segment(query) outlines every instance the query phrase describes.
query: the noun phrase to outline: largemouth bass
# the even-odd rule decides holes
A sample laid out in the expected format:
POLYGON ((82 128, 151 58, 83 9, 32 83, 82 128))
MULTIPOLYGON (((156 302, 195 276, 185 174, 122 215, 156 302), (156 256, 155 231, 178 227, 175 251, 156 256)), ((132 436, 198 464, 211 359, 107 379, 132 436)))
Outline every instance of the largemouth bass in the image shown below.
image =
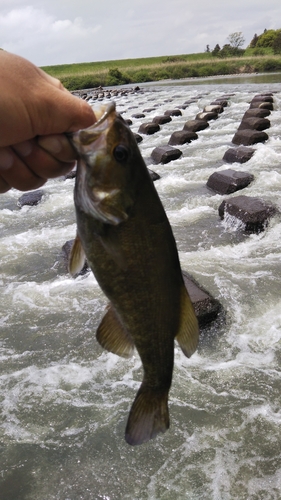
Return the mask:
POLYGON ((97 340, 106 350, 125 357, 132 356, 135 346, 141 359, 144 373, 143 380, 130 411, 125 433, 125 440, 132 445, 140 444, 153 438, 160 432, 165 432, 169 426, 168 395, 172 380, 174 357, 174 339, 176 338, 185 355, 189 357, 196 349, 198 341, 198 325, 192 304, 184 284, 175 241, 167 216, 137 145, 133 134, 117 111, 113 102, 94 110, 98 122, 88 128, 74 133, 71 140, 79 155, 74 195, 77 223, 77 234, 70 257, 70 272, 75 276, 87 260, 101 288, 110 302, 105 314, 97 330, 97 340))

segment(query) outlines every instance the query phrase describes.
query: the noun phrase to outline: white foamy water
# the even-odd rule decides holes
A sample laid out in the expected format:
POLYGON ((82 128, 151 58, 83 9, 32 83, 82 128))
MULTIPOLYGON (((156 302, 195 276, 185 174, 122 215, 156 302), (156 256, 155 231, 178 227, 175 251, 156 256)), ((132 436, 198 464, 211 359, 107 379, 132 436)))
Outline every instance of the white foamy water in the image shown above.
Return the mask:
POLYGON ((0 428, 0 500, 76 500, 80 499, 135 500, 281 500, 280 408, 281 320, 281 215, 273 216, 265 231, 259 234, 246 234, 238 220, 230 217, 221 222, 217 209, 225 197, 206 189, 207 178, 216 170, 231 168, 252 173, 255 180, 239 194, 261 197, 281 208, 281 83, 263 83, 251 78, 242 82, 226 79, 217 84, 212 80, 203 84, 177 82, 166 85, 146 85, 140 93, 116 98, 117 108, 126 118, 155 105, 155 111, 147 112, 145 119, 133 119, 132 131, 137 132, 140 124, 197 96, 199 101, 191 104, 154 136, 145 136, 139 147, 149 167, 162 177, 155 183, 173 228, 183 269, 187 271, 222 304, 226 315, 202 333, 199 349, 189 360, 175 347, 175 368, 169 403, 171 424, 169 431, 146 444, 133 448, 124 442, 124 431, 129 410, 142 377, 141 363, 137 355, 128 361, 104 351, 95 341, 95 332, 103 313, 106 301, 93 275, 87 274, 74 280, 68 274, 61 250, 63 244, 75 236, 75 220, 73 204, 73 180, 51 180, 44 188, 46 194, 39 206, 19 209, 16 204, 21 193, 15 190, 0 196, 0 280, 1 292, 0 315, 0 391, 1 405, 0 428), (254 146, 255 153, 248 163, 228 165, 222 159, 253 96, 264 91, 274 91, 274 110, 269 117, 271 124, 268 142, 254 146), (179 130, 205 106, 226 93, 232 93, 228 107, 192 143, 180 146, 184 156, 166 165, 152 165, 150 155, 154 147, 167 144, 172 132, 179 130))

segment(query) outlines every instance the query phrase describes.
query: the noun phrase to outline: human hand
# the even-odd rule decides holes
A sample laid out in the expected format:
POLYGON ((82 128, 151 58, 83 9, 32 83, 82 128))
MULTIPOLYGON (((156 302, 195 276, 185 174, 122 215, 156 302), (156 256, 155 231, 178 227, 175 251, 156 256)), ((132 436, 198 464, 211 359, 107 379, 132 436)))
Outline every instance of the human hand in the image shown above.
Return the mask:
POLYGON ((95 120, 95 116, 90 106, 84 101, 74 96, 64 88, 58 80, 48 75, 28 61, 20 57, 0 50, 0 66, 1 70, 0 89, 0 103, 1 107, 0 124, 0 192, 4 192, 13 187, 23 191, 40 187, 49 178, 56 177, 70 171, 74 166, 77 155, 64 133, 73 131, 90 126, 95 120))
POLYGON ((36 189, 44 184, 48 179, 57 177, 65 174, 74 168, 77 155, 64 133, 55 135, 47 135, 21 142, 9 147, 0 148, 0 192, 4 192, 13 187, 22 191, 36 189))

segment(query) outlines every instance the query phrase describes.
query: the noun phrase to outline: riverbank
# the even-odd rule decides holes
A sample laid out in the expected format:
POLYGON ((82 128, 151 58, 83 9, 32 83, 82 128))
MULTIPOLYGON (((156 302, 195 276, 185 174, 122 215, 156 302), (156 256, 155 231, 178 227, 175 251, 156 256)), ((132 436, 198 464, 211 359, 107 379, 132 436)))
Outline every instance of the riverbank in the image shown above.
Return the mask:
POLYGON ((232 75, 263 73, 269 73, 281 71, 281 55, 246 56, 231 58, 218 58, 212 57, 210 53, 202 53, 177 56, 167 56, 151 58, 121 60, 100 62, 71 64, 67 65, 49 66, 41 68, 49 74, 59 79, 68 90, 72 90, 87 89, 102 86, 110 86, 151 82, 166 80, 174 80, 190 78, 199 78, 232 75))

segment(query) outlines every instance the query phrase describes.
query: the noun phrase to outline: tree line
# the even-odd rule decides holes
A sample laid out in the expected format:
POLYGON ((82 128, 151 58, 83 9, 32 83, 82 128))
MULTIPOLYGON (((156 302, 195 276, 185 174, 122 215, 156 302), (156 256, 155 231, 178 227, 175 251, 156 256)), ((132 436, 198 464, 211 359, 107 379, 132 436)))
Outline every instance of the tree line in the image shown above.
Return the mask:
POLYGON ((211 53, 215 57, 232 57, 243 56, 247 50, 254 55, 262 55, 266 53, 281 54, 281 29, 274 30, 272 29, 269 30, 265 29, 263 33, 259 35, 255 34, 246 50, 242 48, 245 42, 245 39, 241 31, 232 33, 227 37, 228 43, 221 48, 217 43, 212 51, 207 44, 205 52, 211 53))

